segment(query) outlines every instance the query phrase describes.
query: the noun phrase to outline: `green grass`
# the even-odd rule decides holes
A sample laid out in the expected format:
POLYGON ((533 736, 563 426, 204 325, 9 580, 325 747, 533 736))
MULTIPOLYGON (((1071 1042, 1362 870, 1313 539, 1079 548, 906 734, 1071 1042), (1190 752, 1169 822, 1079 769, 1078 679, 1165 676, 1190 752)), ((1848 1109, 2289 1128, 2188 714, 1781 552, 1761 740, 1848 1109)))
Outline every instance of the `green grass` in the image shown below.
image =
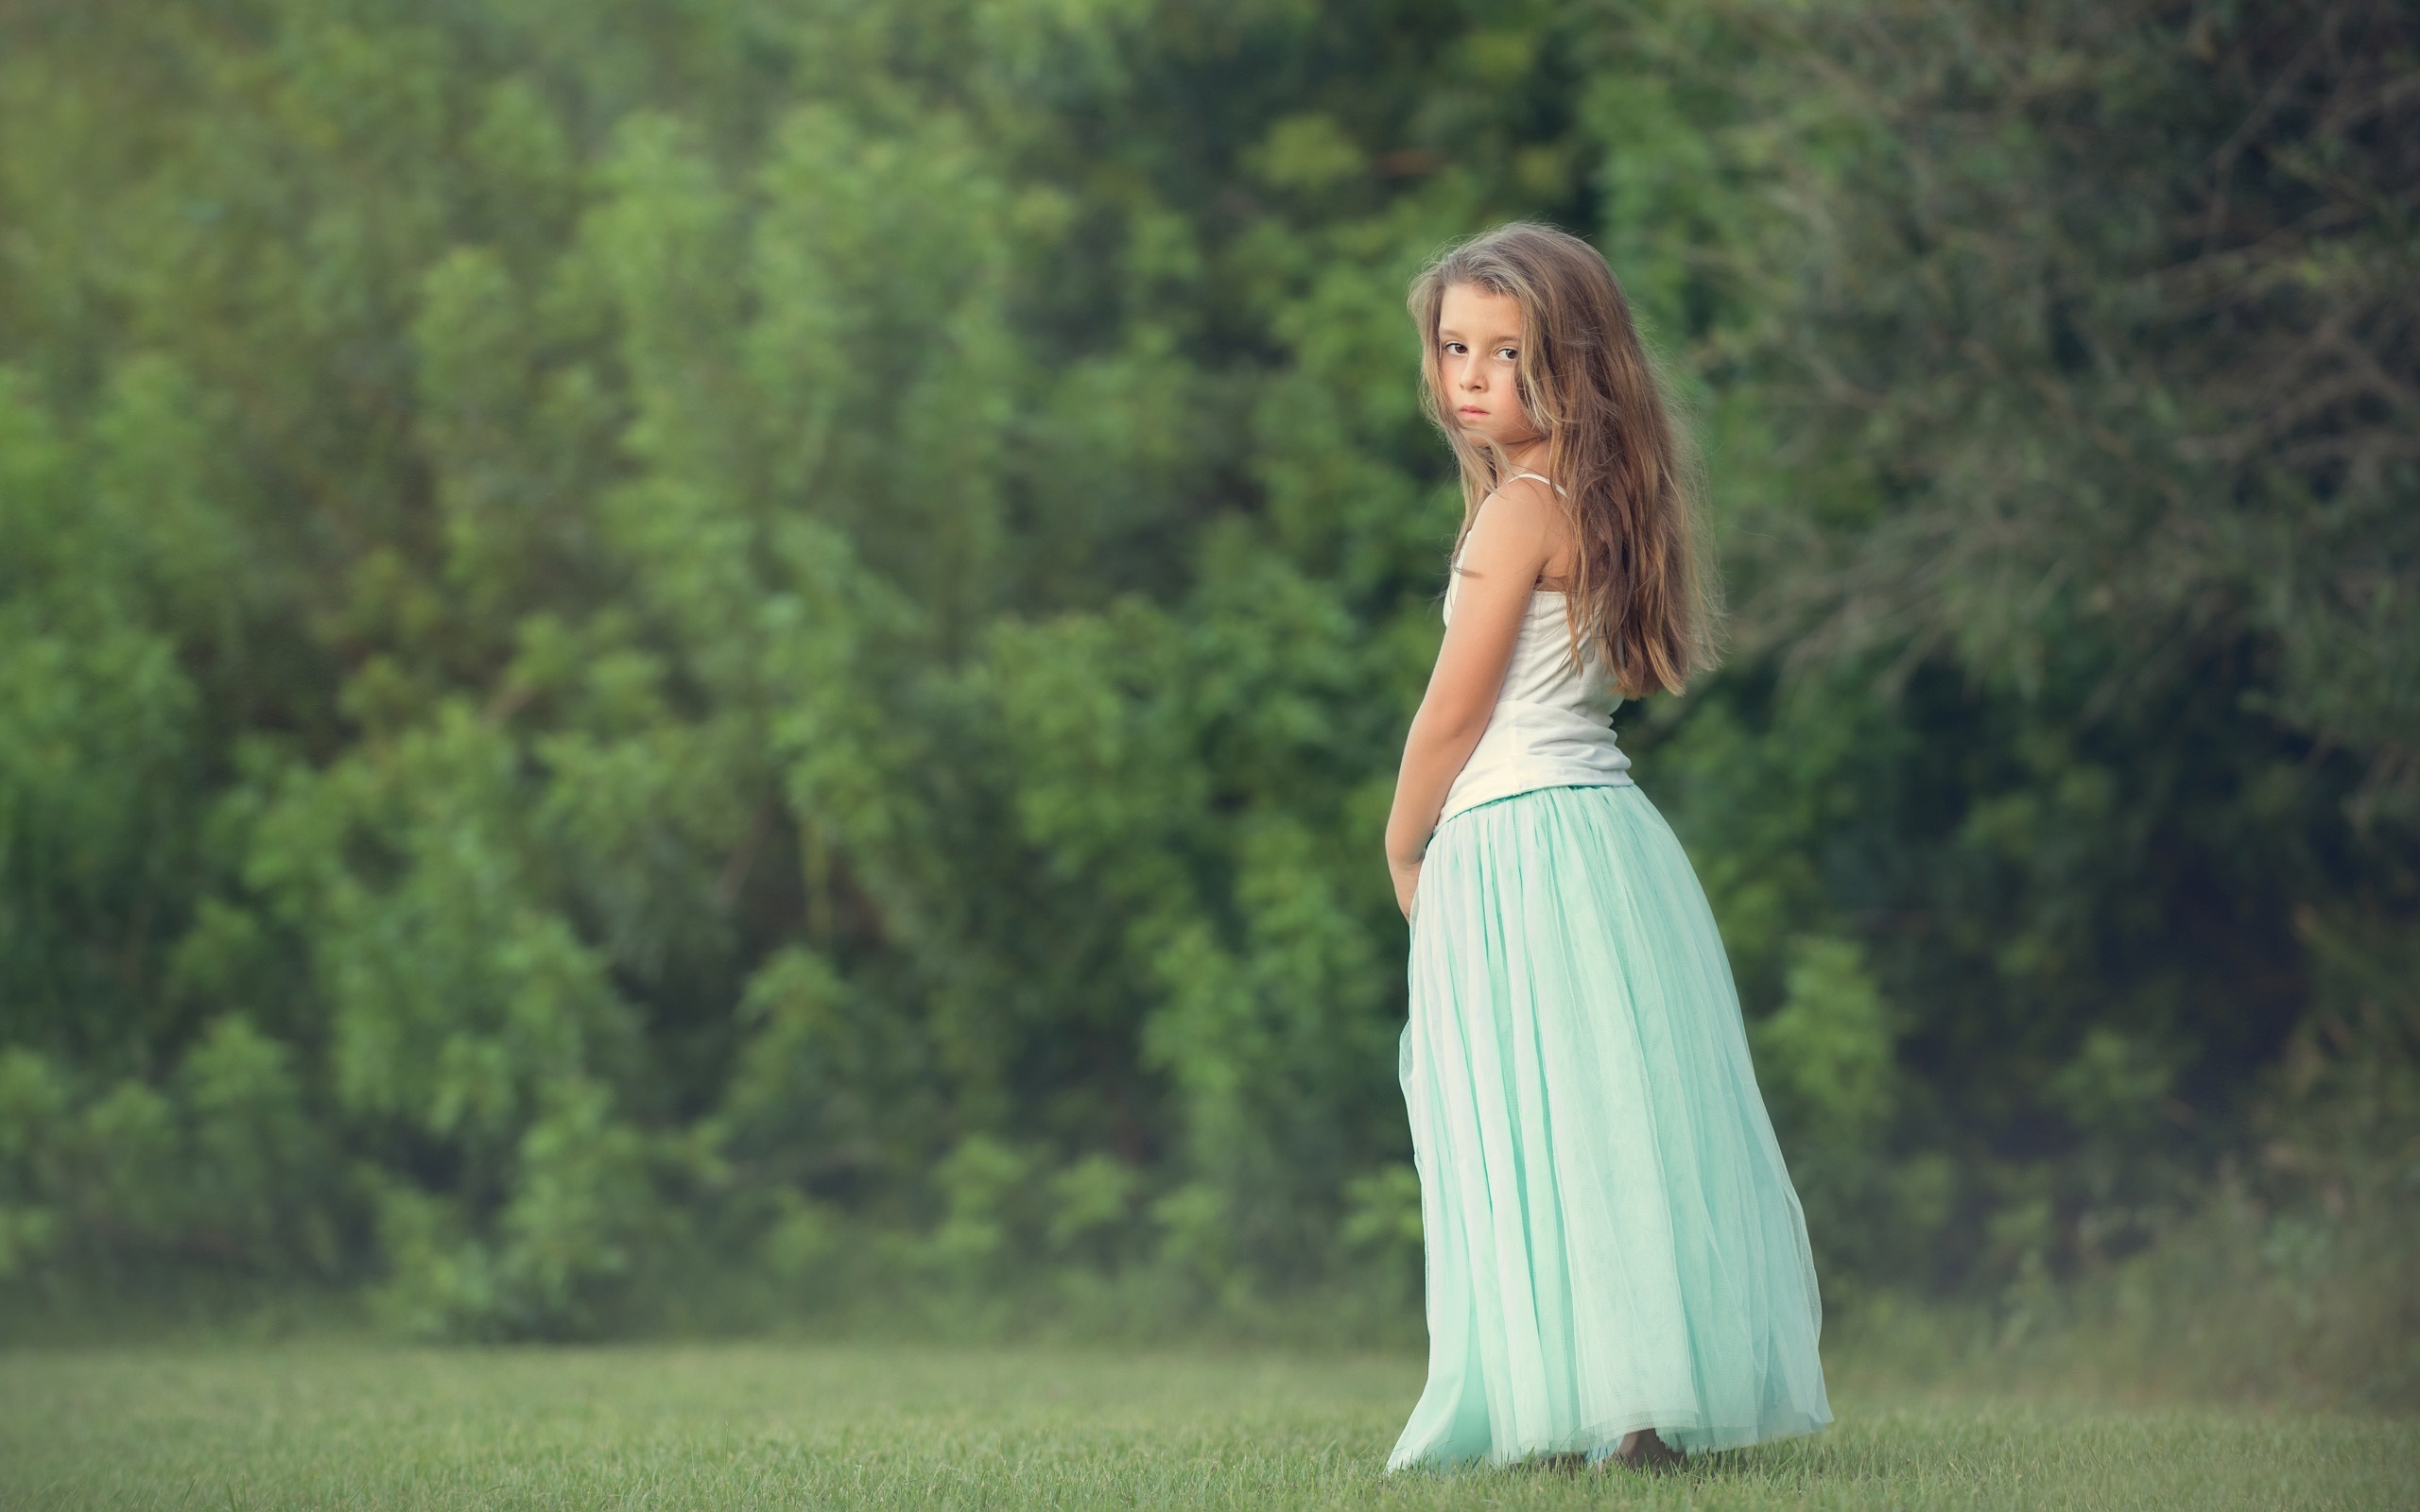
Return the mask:
POLYGON ((772 1345, 415 1351, 311 1346, 164 1350, 21 1351, 0 1355, 0 1503, 12 1507, 335 1508, 1403 1506, 2359 1508, 2420 1505, 2420 1424, 2399 1419, 2210 1407, 2127 1407, 2061 1399, 1840 1389, 1835 1428, 1815 1437, 1715 1457, 1675 1477, 1569 1476, 1530 1469, 1382 1478, 1379 1465, 1419 1386, 1419 1362, 1403 1358, 772 1345))

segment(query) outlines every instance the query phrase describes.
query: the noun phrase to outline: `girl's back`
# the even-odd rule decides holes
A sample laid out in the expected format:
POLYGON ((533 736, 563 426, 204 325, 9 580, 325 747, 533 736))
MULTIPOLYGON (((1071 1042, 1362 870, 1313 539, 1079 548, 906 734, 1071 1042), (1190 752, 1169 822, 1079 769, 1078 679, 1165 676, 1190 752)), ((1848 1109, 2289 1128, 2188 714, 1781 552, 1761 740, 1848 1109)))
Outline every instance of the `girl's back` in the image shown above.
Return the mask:
MULTIPOLYGON (((1619 748, 1610 719, 1623 699, 1599 647, 1571 635, 1569 593, 1539 586, 1531 591, 1487 726, 1448 791, 1439 821, 1478 804, 1518 792, 1567 783, 1629 783, 1630 758, 1619 748)), ((1451 627, 1463 554, 1458 553, 1444 596, 1443 618, 1451 627)), ((1535 473, 1514 475, 1552 487, 1535 473)))

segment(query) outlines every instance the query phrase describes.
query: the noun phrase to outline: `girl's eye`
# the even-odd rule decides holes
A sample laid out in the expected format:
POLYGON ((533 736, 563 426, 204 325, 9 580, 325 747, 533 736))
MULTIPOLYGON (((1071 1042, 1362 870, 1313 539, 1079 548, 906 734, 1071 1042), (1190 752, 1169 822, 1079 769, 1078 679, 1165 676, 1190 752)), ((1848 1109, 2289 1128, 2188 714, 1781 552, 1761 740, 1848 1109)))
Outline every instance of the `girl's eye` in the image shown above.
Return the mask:
POLYGON ((1516 361, 1518 354, 1517 349, 1510 347, 1504 347, 1496 350, 1495 354, 1506 361, 1516 361))
POLYGON ((1459 355, 1466 350, 1461 342, 1448 341, 1443 344, 1443 349, 1447 353, 1459 355))

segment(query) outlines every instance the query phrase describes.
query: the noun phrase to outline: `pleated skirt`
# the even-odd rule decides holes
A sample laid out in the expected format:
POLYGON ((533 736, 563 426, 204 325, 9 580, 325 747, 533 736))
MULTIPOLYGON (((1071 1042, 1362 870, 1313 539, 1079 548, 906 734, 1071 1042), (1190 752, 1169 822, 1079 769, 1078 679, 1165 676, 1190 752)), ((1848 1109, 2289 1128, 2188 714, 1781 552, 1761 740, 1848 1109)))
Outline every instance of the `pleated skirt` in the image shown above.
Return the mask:
POLYGON ((1754 1078, 1734 982, 1704 893, 1669 827, 1636 785, 1541 788, 1453 815, 1432 837, 1413 903, 1409 1012, 1399 1060, 1421 1194, 1430 1357, 1426 1387, 1388 1460, 1389 1470, 1569 1452, 1604 1455, 1630 1431, 1651 1427, 1688 1452, 1731 1448, 1820 1429, 1832 1420, 1818 1352, 1820 1303, 1803 1214, 1754 1078))

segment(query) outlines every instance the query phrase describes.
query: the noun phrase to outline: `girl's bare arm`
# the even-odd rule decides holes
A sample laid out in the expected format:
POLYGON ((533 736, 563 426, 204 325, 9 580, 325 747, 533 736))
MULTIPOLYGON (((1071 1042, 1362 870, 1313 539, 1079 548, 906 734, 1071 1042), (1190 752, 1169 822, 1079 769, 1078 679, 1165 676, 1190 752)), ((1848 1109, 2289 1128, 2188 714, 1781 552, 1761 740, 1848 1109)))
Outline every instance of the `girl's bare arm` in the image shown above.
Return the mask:
POLYGON ((1453 615, 1426 689, 1408 735, 1386 833, 1386 850, 1400 906, 1408 916, 1419 865, 1449 788, 1486 728, 1540 574, 1551 557, 1561 524, 1558 505, 1544 484, 1519 478, 1483 502, 1466 541, 1453 615))

